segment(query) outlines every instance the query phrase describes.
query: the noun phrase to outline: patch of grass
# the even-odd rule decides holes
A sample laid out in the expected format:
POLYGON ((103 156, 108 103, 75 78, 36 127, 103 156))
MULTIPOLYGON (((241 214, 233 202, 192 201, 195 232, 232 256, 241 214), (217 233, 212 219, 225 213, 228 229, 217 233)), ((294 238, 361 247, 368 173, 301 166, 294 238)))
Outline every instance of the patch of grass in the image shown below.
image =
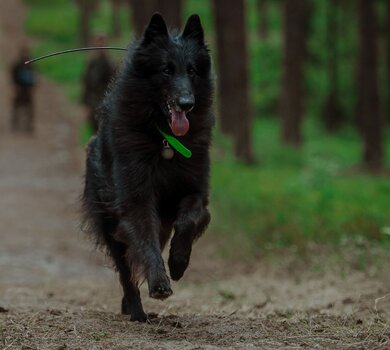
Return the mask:
POLYGON ((82 145, 86 146, 88 143, 90 139, 93 134, 93 129, 91 125, 87 122, 84 122, 81 127, 80 134, 80 139, 82 143, 82 145))
POLYGON ((105 332, 101 331, 102 332, 94 332, 90 334, 90 337, 92 340, 99 341, 108 337, 109 334, 105 332))
POLYGON ((232 301, 236 299, 236 295, 232 292, 226 289, 223 289, 218 291, 219 296, 221 297, 224 302, 228 302, 232 301))
MULTIPOLYGON (((234 242, 250 241, 249 249, 255 252, 262 248, 269 248, 292 245, 302 248, 309 242, 326 243, 339 243, 346 239, 363 237, 386 244, 390 243, 390 236, 383 233, 383 228, 389 226, 390 210, 389 202, 390 184, 388 177, 376 177, 361 173, 355 173, 350 171, 354 165, 358 164, 360 157, 360 139, 353 130, 346 129, 340 135, 331 137, 321 132, 319 128, 308 119, 306 126, 306 142, 302 150, 286 149, 279 142, 277 121, 270 119, 260 119, 255 122, 255 149, 258 162, 257 166, 249 166, 238 163, 232 158, 228 142, 222 140, 224 136, 216 135, 216 146, 213 152, 213 162, 211 182, 212 194, 212 229, 217 235, 233 237, 234 242)), ((226 249, 235 252, 237 245, 228 243, 226 249)), ((386 163, 390 165, 389 156, 386 163)))

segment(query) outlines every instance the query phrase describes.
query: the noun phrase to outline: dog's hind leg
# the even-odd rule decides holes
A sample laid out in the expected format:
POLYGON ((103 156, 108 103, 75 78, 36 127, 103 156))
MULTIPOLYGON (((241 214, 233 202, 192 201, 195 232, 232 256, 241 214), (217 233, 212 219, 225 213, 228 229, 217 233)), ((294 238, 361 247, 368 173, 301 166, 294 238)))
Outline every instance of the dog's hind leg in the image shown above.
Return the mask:
POLYGON ((171 241, 171 244, 168 263, 170 271, 171 278, 176 281, 180 279, 188 266, 192 249, 192 242, 199 237, 205 230, 210 221, 210 215, 206 207, 207 202, 203 198, 202 196, 192 195, 185 198, 181 201, 176 221, 174 222, 175 233, 171 241))

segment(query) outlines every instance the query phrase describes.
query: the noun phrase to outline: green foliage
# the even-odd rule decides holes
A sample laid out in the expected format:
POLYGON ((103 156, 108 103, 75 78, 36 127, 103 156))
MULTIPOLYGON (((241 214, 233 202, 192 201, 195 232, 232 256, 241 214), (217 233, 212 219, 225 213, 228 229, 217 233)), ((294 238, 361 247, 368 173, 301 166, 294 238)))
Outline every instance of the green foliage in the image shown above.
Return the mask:
POLYGON ((92 332, 90 335, 90 339, 95 341, 99 341, 104 339, 108 337, 109 335, 109 334, 105 332, 101 332, 97 331, 96 332, 92 332))
MULTIPOLYGON (((305 129, 306 143, 302 150, 287 149, 281 146, 279 142, 277 121, 270 119, 260 119, 255 122, 255 149, 260 163, 256 166, 249 166, 238 163, 232 158, 228 143, 220 134, 216 134, 216 146, 213 151, 212 184, 212 230, 222 237, 227 235, 242 245, 249 238, 248 248, 254 252, 262 248, 271 248, 277 246, 293 245, 302 248, 309 242, 330 243, 339 243, 348 237, 358 239, 362 237, 390 243, 390 236, 383 233, 384 228, 389 226, 390 210, 389 204, 390 184, 387 177, 374 177, 358 173, 353 167, 360 159, 360 141, 356 132, 351 129, 344 130, 340 135, 331 137, 323 133, 315 123, 308 121, 305 129)), ((225 248, 231 253, 237 254, 236 246, 227 244, 225 248)), ((390 153, 390 143, 386 150, 390 153)), ((390 165, 389 157, 386 164, 390 165)))
MULTIPOLYGON (((330 88, 329 77, 328 61, 330 57, 326 41, 327 21, 328 21, 330 1, 325 0, 316 1, 312 9, 312 14, 310 24, 310 34, 308 40, 308 62, 306 70, 307 102, 306 108, 310 114, 320 117, 322 113, 323 107, 330 88)), ((351 7, 346 3, 340 3, 336 8, 332 8, 333 14, 338 26, 338 33, 336 49, 337 53, 339 94, 342 107, 351 123, 354 118, 357 91, 356 87, 357 75, 357 16, 355 7, 351 7)))
POLYGON ((69 6, 63 1, 55 1, 49 6, 47 6, 47 1, 39 0, 29 0, 28 3, 32 3, 34 6, 30 6, 26 26, 28 31, 32 34, 41 38, 41 40, 45 40, 49 39, 53 41, 56 41, 64 45, 74 44, 77 40, 78 34, 77 9, 73 6, 69 6))
POLYGON ((280 33, 281 24, 280 3, 275 1, 269 2, 268 11, 268 16, 269 34, 267 40, 263 41, 259 39, 258 30, 259 22, 257 14, 256 0, 247 0, 247 23, 248 41, 250 60, 249 73, 250 71, 250 87, 254 110, 256 116, 275 116, 277 109, 280 88, 281 66, 281 31, 280 33))

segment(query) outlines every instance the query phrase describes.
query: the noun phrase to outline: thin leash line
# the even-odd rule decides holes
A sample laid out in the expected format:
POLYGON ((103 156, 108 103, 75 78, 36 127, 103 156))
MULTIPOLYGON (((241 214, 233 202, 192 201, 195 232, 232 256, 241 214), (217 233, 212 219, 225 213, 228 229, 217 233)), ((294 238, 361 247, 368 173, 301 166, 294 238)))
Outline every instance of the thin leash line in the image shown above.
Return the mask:
POLYGON ((103 46, 100 46, 96 47, 88 47, 69 49, 52 53, 48 54, 29 60, 25 62, 26 65, 43 59, 59 55, 68 53, 84 51, 101 50, 113 50, 126 51, 129 49, 121 47, 103 46))

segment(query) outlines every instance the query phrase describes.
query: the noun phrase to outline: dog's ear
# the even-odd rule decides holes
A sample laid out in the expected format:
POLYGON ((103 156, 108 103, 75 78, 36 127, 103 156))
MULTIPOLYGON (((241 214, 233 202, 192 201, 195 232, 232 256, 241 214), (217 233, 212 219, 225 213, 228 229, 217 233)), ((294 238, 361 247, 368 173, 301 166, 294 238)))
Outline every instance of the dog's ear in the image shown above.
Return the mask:
POLYGON ((146 45, 152 42, 155 38, 163 36, 164 37, 168 37, 168 30, 165 22, 163 18, 159 13, 155 13, 152 17, 148 26, 145 31, 143 38, 142 45, 146 45))
POLYGON ((196 40, 200 45, 204 45, 204 33, 199 16, 196 14, 192 14, 188 19, 184 29, 183 34, 182 33, 183 38, 192 38, 196 40))

